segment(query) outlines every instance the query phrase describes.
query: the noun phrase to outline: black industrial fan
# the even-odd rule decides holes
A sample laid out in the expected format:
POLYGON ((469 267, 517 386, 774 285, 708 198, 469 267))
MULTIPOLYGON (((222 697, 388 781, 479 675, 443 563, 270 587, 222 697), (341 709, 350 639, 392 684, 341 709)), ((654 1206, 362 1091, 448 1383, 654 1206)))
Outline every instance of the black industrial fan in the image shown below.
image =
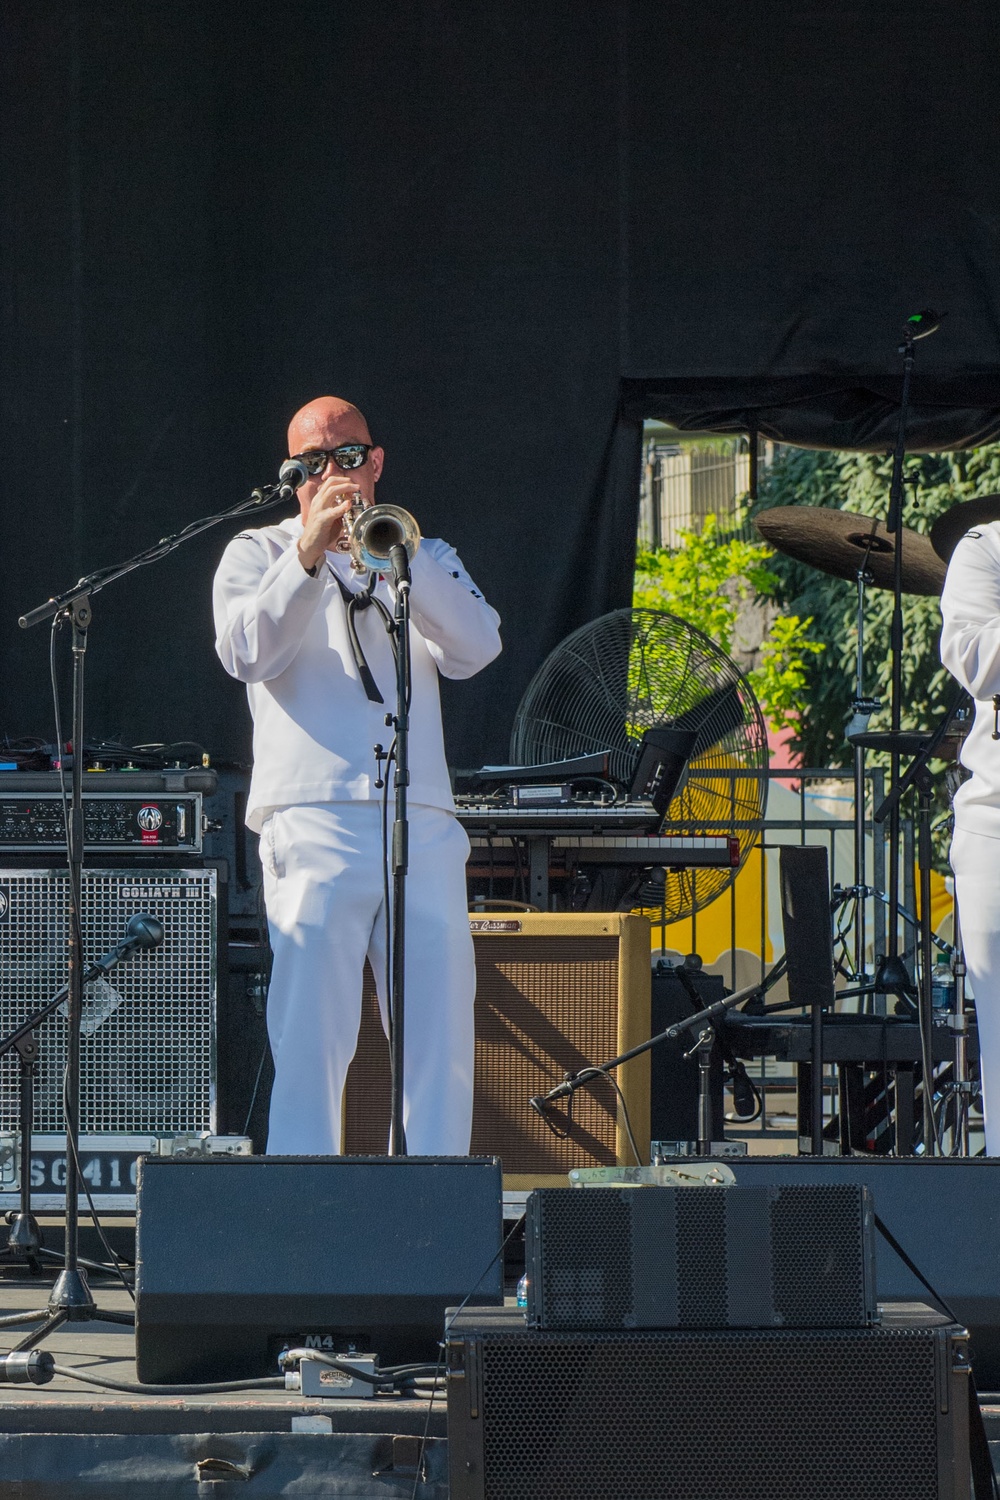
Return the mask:
MULTIPOLYGON (((663 831, 688 836, 732 834, 740 839, 740 865, 757 841, 766 806, 768 753, 767 733, 760 707, 744 674, 716 643, 689 623, 664 611, 624 608, 601 617, 575 631, 553 650, 532 679, 517 710, 511 741, 511 760, 519 764, 543 763, 610 749, 612 779, 625 791, 632 785, 647 730, 666 728, 694 731, 695 738, 687 769, 666 812, 663 831)), ((644 907, 671 921, 690 916, 716 898, 733 880, 738 867, 651 871, 618 892, 618 903, 644 907)))

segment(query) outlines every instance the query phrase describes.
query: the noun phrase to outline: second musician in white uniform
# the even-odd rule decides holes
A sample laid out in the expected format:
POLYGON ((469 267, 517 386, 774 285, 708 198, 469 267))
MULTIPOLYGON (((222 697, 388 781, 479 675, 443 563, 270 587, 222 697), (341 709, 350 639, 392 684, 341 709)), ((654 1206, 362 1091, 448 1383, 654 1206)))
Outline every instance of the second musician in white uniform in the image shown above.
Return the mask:
POLYGON ((950 560, 942 601, 941 658, 947 668, 975 699, 975 721, 961 751, 961 761, 973 775, 960 787, 954 801, 955 825, 951 854, 965 956, 975 1003, 981 1062, 987 1155, 1000 1156, 1000 739, 994 739, 997 716, 993 699, 1000 691, 1000 521, 977 527, 960 540, 950 560))

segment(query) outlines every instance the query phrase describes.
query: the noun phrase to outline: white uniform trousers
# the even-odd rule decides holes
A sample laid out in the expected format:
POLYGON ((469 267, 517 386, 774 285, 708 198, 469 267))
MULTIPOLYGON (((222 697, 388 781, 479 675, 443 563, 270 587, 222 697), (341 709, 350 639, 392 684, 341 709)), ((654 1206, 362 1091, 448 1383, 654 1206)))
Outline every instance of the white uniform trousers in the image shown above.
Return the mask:
POLYGON ((970 984, 974 996, 980 1052, 987 1156, 1000 1156, 1000 839, 957 828, 951 846, 951 864, 954 872, 961 933, 970 984))
MULTIPOLYGON (((360 1024, 363 965, 367 954, 375 975, 382 1018, 386 1025, 386 941, 380 806, 375 801, 298 805, 274 810, 263 824, 260 846, 273 964, 267 1007, 268 1028, 275 1070, 269 1117, 268 1154, 339 1154, 341 1143, 341 1102, 347 1071, 355 1051, 360 1024)), ((409 805, 409 864, 406 888, 404 1032, 404 1130, 410 1155, 467 1155, 470 1143, 473 1101, 475 960, 468 920, 465 867, 469 849, 467 835, 453 816, 440 808, 409 805)))

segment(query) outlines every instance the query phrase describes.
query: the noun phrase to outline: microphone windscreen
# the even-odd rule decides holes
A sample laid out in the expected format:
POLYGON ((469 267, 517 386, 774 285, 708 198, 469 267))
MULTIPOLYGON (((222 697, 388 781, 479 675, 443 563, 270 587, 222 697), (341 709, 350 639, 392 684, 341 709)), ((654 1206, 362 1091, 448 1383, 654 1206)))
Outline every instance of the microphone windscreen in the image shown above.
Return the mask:
POLYGON ((164 925, 158 918, 148 913, 140 912, 135 914, 128 920, 126 936, 143 948, 153 948, 162 943, 164 936, 164 925))

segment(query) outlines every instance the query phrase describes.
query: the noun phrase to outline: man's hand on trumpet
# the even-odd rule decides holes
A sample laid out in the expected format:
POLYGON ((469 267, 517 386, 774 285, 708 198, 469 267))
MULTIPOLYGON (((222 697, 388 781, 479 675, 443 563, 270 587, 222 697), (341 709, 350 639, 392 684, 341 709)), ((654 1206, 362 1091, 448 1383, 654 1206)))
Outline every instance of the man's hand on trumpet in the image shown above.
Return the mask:
POLYGON ((335 474, 323 480, 310 502, 304 529, 297 548, 300 561, 307 572, 312 572, 328 550, 335 550, 344 532, 344 519, 361 499, 356 480, 344 474, 335 474))

